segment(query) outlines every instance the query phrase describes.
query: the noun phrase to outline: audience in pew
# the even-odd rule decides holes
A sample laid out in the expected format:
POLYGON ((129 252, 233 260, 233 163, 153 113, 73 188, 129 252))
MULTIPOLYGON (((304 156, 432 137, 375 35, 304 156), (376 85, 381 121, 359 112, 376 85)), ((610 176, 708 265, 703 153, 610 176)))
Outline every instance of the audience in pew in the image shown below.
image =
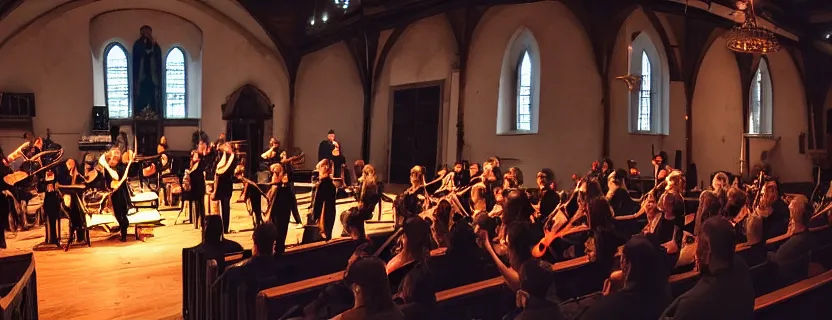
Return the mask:
POLYGON ((419 263, 426 262, 430 255, 430 237, 431 237, 429 224, 424 220, 417 216, 413 216, 406 219, 403 225, 404 230, 403 235, 399 238, 401 251, 396 254, 386 265, 387 274, 390 274, 399 270, 411 268, 419 263))
POLYGON ((759 202, 759 206, 755 209, 755 213, 763 217, 763 227, 765 239, 770 239, 784 234, 787 232, 789 220, 789 210, 785 202, 780 200, 779 188, 775 180, 765 184, 762 190, 759 202))
POLYGON ((431 319, 435 317, 436 301, 436 295, 434 275, 426 264, 420 264, 410 271, 404 278, 394 299, 400 307, 406 319, 410 320, 431 319))
POLYGON ((722 212, 722 206, 715 191, 704 190, 699 197, 699 205, 695 217, 694 235, 698 235, 701 228, 702 223, 711 217, 723 215, 722 212))
MULTIPOLYGON (((732 186, 727 192, 727 199, 724 214, 735 226, 735 230, 737 237, 737 241, 741 243, 747 242, 746 235, 747 228, 746 224, 749 222, 743 218, 749 215, 750 211, 747 198, 748 198, 747 193, 737 186, 732 186)), ((762 224, 760 226, 760 237, 765 240, 763 233, 762 224)), ((759 222, 762 223, 762 218, 758 215, 756 216, 760 218, 759 222)))
POLYGON ((396 306, 393 301, 388 278, 384 262, 377 258, 373 257, 367 257, 359 259, 350 265, 345 276, 345 282, 349 287, 354 296, 354 306, 350 309, 334 317, 333 320, 398 320, 405 319, 404 315, 396 306))
MULTIPOLYGON (((552 270, 552 265, 545 261, 535 259, 531 259, 522 264, 519 274, 520 278, 520 288, 516 292, 516 304, 518 308, 517 313, 512 320, 560 320, 565 319, 561 313, 559 306, 547 298, 550 291, 554 284, 554 276, 552 270)), ((510 320, 513 315, 512 313, 503 319, 510 320)))
POLYGON ((814 234, 808 230, 809 219, 813 211, 813 207, 805 196, 799 195, 794 198, 789 205, 789 209, 791 218, 790 222, 789 231, 791 235, 787 241, 781 245, 774 255, 772 260, 778 267, 778 273, 785 286, 807 278, 809 265, 812 251, 816 248, 817 244, 814 234))
POLYGON ((203 238, 202 243, 193 248, 195 251, 204 254, 206 261, 212 259, 217 261, 219 270, 223 270, 224 256, 229 253, 241 252, 243 249, 239 243, 224 238, 223 233, 223 223, 222 218, 218 215, 209 215, 204 218, 203 227, 203 238))
POLYGON ((768 253, 765 239, 763 237, 763 218, 755 214, 753 214, 748 216, 745 221, 746 229, 746 238, 747 240, 744 245, 746 248, 739 253, 741 255, 749 266, 755 266, 760 264, 766 262, 768 253))
POLYGON ((660 197, 660 211, 662 211, 661 219, 657 223, 653 235, 655 243, 665 248, 668 258, 668 264, 672 269, 676 265, 682 245, 684 223, 685 207, 684 200, 680 194, 675 192, 668 192, 660 197))
POLYGON ((719 217, 712 217, 704 222, 701 228, 696 253, 696 259, 701 275, 699 282, 691 289, 677 298, 664 312, 661 318, 677 320, 696 319, 752 319, 753 315, 755 295, 751 276, 748 266, 739 256, 735 255, 735 242, 734 231, 730 222, 726 219, 719 217))
POLYGON ((496 252, 493 247, 486 231, 481 230, 477 233, 479 237, 478 241, 491 256, 493 261, 505 280, 507 285, 514 291, 520 290, 520 278, 517 268, 527 261, 532 260, 531 250, 532 246, 536 244, 531 236, 531 232, 528 228, 528 224, 516 222, 508 226, 507 253, 510 266, 506 266, 496 252))
POLYGON ((638 235, 631 238, 623 247, 620 264, 622 270, 610 278, 618 278, 624 284, 616 284, 611 281, 605 285, 604 295, 579 318, 588 320, 645 319, 657 319, 671 302, 670 288, 668 282, 669 270, 663 267, 664 256, 662 252, 648 240, 646 236, 638 235))

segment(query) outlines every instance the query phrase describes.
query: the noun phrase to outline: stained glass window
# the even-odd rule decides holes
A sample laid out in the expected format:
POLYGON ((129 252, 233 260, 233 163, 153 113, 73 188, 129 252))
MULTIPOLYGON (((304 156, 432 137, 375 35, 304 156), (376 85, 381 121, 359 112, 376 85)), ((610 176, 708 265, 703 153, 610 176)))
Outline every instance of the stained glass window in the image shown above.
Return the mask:
POLYGON ((532 62, 528 51, 525 51, 522 56, 518 69, 517 92, 516 128, 516 130, 520 130, 531 131, 531 102, 532 80, 532 62))
POLYGON ((639 88, 638 105, 638 116, 637 125, 638 131, 649 131, 653 130, 652 123, 653 93, 652 78, 652 65, 646 51, 642 51, 641 62, 641 83, 639 88))
POLYGON ((131 117, 129 87, 128 62, 126 50, 120 44, 114 43, 109 46, 105 52, 105 75, 106 101, 110 118, 127 118, 131 117))
POLYGON ((174 47, 167 55, 165 62, 165 83, 166 101, 165 118, 187 118, 186 103, 186 96, 187 92, 186 81, 185 55, 181 48, 174 47))

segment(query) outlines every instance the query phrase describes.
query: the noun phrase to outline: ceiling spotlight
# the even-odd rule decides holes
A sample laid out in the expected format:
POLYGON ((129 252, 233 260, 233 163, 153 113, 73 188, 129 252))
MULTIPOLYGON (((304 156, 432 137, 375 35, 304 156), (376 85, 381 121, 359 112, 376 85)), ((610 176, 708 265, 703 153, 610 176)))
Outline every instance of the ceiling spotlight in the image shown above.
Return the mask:
POLYGON ((825 39, 830 40, 828 39, 832 38, 832 32, 830 32, 825 35, 825 39))
POLYGON ((315 24, 315 20, 314 16, 310 18, 309 24, 312 26, 316 25, 315 24))
POLYGON ((326 12, 324 12, 321 19, 322 19, 322 22, 326 23, 328 20, 328 16, 326 12))

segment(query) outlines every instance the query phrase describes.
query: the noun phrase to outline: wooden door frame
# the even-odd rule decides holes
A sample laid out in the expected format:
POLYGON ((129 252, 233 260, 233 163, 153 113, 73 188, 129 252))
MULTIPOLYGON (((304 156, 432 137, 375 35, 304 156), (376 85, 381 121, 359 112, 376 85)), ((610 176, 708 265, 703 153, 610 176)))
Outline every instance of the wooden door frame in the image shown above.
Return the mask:
MULTIPOLYGON (((441 165, 441 159, 444 158, 442 152, 444 145, 444 139, 442 139, 447 129, 447 125, 445 122, 445 114, 447 111, 444 103, 446 83, 449 79, 436 80, 398 85, 388 87, 388 95, 389 99, 388 103, 386 152, 387 160, 387 174, 385 181, 390 182, 392 159, 392 141, 394 114, 395 110, 394 99, 395 92, 401 90, 427 88, 437 86, 439 87, 439 102, 438 123, 436 152, 435 156, 437 165, 441 165)), ((435 171, 437 168, 424 168, 427 170, 435 171)))

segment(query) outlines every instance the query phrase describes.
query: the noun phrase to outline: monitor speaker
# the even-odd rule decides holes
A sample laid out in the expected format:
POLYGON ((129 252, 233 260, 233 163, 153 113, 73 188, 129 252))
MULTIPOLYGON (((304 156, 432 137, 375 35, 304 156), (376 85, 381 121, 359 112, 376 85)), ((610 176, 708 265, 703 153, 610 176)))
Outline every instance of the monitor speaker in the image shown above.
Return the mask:
POLYGON ((99 106, 94 106, 92 110, 92 131, 109 131, 109 123, 108 112, 107 107, 99 106))

